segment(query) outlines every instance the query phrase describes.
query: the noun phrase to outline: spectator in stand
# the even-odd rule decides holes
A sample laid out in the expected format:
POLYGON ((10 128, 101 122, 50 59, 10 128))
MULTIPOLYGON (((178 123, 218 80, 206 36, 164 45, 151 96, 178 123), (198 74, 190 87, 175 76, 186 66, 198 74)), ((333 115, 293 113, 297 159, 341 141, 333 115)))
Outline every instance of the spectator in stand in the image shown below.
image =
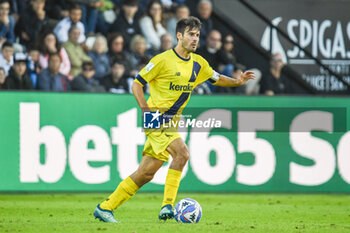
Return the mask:
POLYGON ((218 71, 225 75, 230 76, 232 72, 234 69, 236 63, 236 59, 234 53, 234 39, 232 35, 229 34, 225 36, 223 40, 223 45, 221 49, 219 50, 218 54, 219 60, 220 62, 218 71))
POLYGON ((75 4, 72 4, 70 8, 69 13, 69 17, 67 17, 63 19, 58 23, 54 29, 54 32, 57 37, 59 42, 62 43, 66 42, 68 39, 68 33, 71 26, 76 26, 80 31, 80 35, 78 41, 79 43, 83 43, 86 39, 85 34, 85 30, 84 23, 80 22, 82 15, 82 11, 79 5, 75 4))
POLYGON ((39 57, 40 53, 38 48, 35 46, 33 47, 27 48, 29 59, 31 64, 32 62, 33 64, 33 66, 40 68, 38 63, 39 61, 39 57))
MULTIPOLYGON (((135 79, 135 78, 139 72, 143 68, 149 63, 150 59, 146 57, 142 57, 137 68, 134 76, 132 76, 130 75, 127 79, 127 84, 129 89, 128 90, 129 93, 133 93, 132 92, 131 88, 133 83, 135 79)), ((148 83, 143 87, 144 93, 149 94, 149 83, 148 83)))
POLYGON ((26 54, 22 53, 17 53, 15 54, 14 55, 14 63, 9 72, 9 74, 7 78, 5 83, 6 89, 15 90, 29 90, 34 89, 31 79, 26 71, 27 69, 28 57, 26 54))
POLYGON ((51 31, 42 34, 40 38, 39 39, 39 49, 40 53, 39 58, 39 64, 42 69, 46 69, 48 66, 49 54, 54 53, 59 53, 61 58, 61 63, 59 71, 62 75, 69 76, 69 74, 71 67, 70 61, 68 55, 66 51, 57 40, 57 39, 56 35, 51 31))
POLYGON ((128 93, 129 88, 127 83, 127 79, 128 77, 125 72, 125 66, 123 62, 119 60, 114 60, 111 65, 111 74, 110 74, 106 76, 101 80, 101 84, 104 86, 107 91, 112 93, 119 94, 128 93))
POLYGON ((56 21, 63 19, 61 18, 69 17, 68 5, 67 4, 65 0, 57 0, 53 1, 51 0, 47 0, 45 6, 45 11, 50 19, 52 19, 56 21))
POLYGON ((131 69, 130 54, 125 50, 125 46, 124 39, 122 34, 117 32, 118 33, 113 33, 110 37, 109 42, 108 40, 109 49, 108 54, 109 60, 110 62, 116 60, 121 60, 125 62, 125 68, 128 69, 126 70, 131 69))
POLYGON ((141 34, 141 31, 138 17, 135 17, 136 13, 138 9, 138 0, 124 0, 122 6, 122 10, 116 21, 113 23, 110 29, 110 32, 120 32, 123 36, 126 41, 126 46, 128 47, 131 40, 135 35, 140 34, 141 34))
POLYGON ((200 47, 198 50, 198 54, 199 54, 207 60, 209 64, 213 67, 214 70, 218 70, 220 61, 219 59, 218 52, 221 48, 222 44, 221 39, 221 34, 220 32, 216 30, 212 30, 208 35, 206 43, 204 47, 200 47))
POLYGON ((172 36, 169 33, 165 33, 167 34, 162 35, 161 40, 161 47, 159 53, 160 51, 160 53, 173 48, 174 45, 172 36))
POLYGON ((93 60, 95 70, 95 74, 94 78, 98 80, 99 80, 108 73, 110 72, 110 68, 109 59, 107 53, 108 49, 107 46, 107 42, 106 38, 102 35, 97 35, 91 52, 87 55, 93 60))
MULTIPOLYGON (((146 12, 147 8, 148 5, 150 0, 139 0, 139 4, 138 5, 140 13, 143 14, 146 12)), ((115 1, 119 2, 117 1, 121 2, 123 0, 115 0, 115 1)))
MULTIPOLYGON (((232 93, 243 94, 245 93, 246 86, 244 85, 245 86, 231 87, 223 87, 217 86, 215 89, 215 93, 219 93, 232 94, 232 93)), ((242 74, 241 73, 245 72, 246 68, 244 65, 238 63, 235 65, 235 69, 231 72, 230 76, 235 79, 240 78, 238 77, 242 74)))
POLYGON ((13 17, 9 15, 10 11, 10 5, 9 0, 1 0, 0 3, 0 43, 1 45, 6 41, 13 43, 15 40, 15 32, 14 34, 15 23, 16 23, 14 18, 13 17))
POLYGON ((102 7, 104 6, 104 2, 100 0, 70 0, 70 1, 75 3, 80 4, 80 5, 82 12, 82 16, 81 20, 86 30, 86 34, 90 34, 95 32, 98 16, 98 8, 102 7))
POLYGON ((0 67, 0 90, 2 90, 6 89, 5 82, 6 82, 6 78, 5 71, 3 67, 0 67))
POLYGON ((9 42, 5 42, 2 46, 1 50, 0 59, 0 67, 4 68, 4 70, 7 77, 8 74, 10 69, 13 65, 13 55, 14 53, 13 44, 9 42))
POLYGON ((132 39, 130 45, 131 56, 130 54, 131 65, 133 70, 134 71, 130 73, 131 76, 135 76, 136 74, 136 70, 142 59, 151 59, 152 55, 151 54, 147 52, 146 43, 146 41, 144 37, 140 35, 135 35, 132 39))
POLYGON ((140 21, 140 25, 143 36, 146 38, 147 46, 148 49, 152 49, 156 51, 160 50, 160 37, 167 32, 165 28, 165 24, 163 16, 163 11, 161 2, 158 0, 153 0, 149 2, 147 9, 147 15, 143 17, 140 21))
POLYGON ((212 94, 212 89, 211 91, 210 83, 206 82, 204 82, 195 87, 192 93, 198 95, 207 95, 212 94))
POLYGON ((95 67, 93 62, 91 61, 87 61, 89 62, 84 62, 82 66, 82 73, 75 78, 71 83, 71 86, 72 90, 76 91, 89 92, 105 92, 105 88, 99 84, 99 82, 93 78, 95 74, 95 67))
POLYGON ((45 0, 32 0, 28 6, 25 12, 20 17, 19 21, 16 27, 17 33, 20 38, 20 43, 26 47, 30 47, 34 46, 38 39, 41 31, 49 27, 47 18, 44 10, 45 4, 45 0))
POLYGON ((282 73, 282 69, 284 66, 282 55, 278 53, 274 54, 273 54, 270 60, 270 67, 269 72, 262 75, 260 92, 263 94, 271 96, 278 94, 289 94, 294 93, 294 90, 288 78, 282 73))
POLYGON ((212 2, 209 0, 200 0, 200 1, 197 6, 197 17, 201 20, 202 24, 202 25, 200 33, 200 47, 204 47, 206 42, 207 37, 212 30, 214 29, 213 26, 213 21, 211 17, 212 13, 212 2))
POLYGON ((11 0, 10 3, 10 9, 11 15, 15 20, 17 23, 21 15, 23 15, 26 9, 27 1, 19 0, 11 0))
POLYGON ((171 35, 173 39, 173 43, 175 43, 177 41, 176 30, 176 25, 179 20, 183 18, 186 18, 190 16, 190 11, 188 7, 185 5, 184 4, 176 6, 175 17, 170 18, 167 22, 167 29, 168 31, 171 35))
POLYGON ((84 61, 91 61, 91 59, 84 51, 82 47, 79 43, 80 33, 81 35, 80 29, 76 26, 72 26, 69 30, 69 40, 63 44, 63 46, 67 52, 71 65, 70 76, 74 78, 75 77, 82 72, 82 65, 84 61))
POLYGON ((116 2, 112 0, 101 0, 102 3, 103 1, 103 6, 98 8, 98 16, 96 28, 96 32, 99 32, 103 34, 103 35, 107 35, 110 29, 112 24, 114 23, 117 18, 117 12, 114 10, 118 7, 114 6, 118 3, 114 3, 116 2))
MULTIPOLYGON (((200 47, 198 50, 198 54, 205 58, 208 62, 213 68, 213 69, 218 71, 219 66, 220 62, 219 58, 218 53, 222 45, 221 38, 221 34, 220 32, 216 30, 212 30, 209 34, 207 38, 207 42, 204 47, 200 47)), ((198 87, 199 90, 202 86, 203 91, 199 91, 196 93, 201 94, 209 94, 215 90, 216 86, 212 85, 209 81, 204 82, 206 83, 202 83, 201 87, 198 87), (210 88, 211 92, 207 92, 207 88, 210 88)))
POLYGON ((36 88, 37 83, 37 79, 38 75, 41 71, 41 68, 38 61, 39 59, 39 51, 37 47, 32 47, 28 49, 29 61, 27 65, 27 72, 29 75, 32 81, 33 87, 36 88))
POLYGON ((51 53, 49 57, 48 68, 45 69, 39 74, 37 84, 37 89, 41 90, 50 91, 64 92, 70 90, 70 86, 68 78, 64 75, 60 73, 59 72, 60 67, 61 63, 61 58, 60 54, 56 52, 57 53, 51 53))

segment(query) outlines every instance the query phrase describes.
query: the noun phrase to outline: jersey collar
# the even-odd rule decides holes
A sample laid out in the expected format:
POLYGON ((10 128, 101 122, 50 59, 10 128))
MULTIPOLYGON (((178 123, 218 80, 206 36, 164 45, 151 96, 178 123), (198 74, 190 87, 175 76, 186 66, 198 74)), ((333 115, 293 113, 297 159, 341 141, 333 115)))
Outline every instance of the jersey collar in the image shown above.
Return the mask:
POLYGON ((176 52, 174 48, 172 49, 174 53, 175 53, 177 57, 184 61, 189 61, 191 59, 191 55, 188 59, 186 59, 182 57, 176 52))

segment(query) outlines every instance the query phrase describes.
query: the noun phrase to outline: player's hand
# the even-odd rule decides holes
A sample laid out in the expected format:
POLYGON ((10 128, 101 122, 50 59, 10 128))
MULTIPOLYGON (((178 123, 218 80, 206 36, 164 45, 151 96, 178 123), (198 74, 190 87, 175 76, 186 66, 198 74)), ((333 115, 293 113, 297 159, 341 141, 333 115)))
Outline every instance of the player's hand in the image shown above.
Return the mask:
POLYGON ((239 85, 244 85, 247 81, 251 79, 255 79, 255 73, 252 71, 248 71, 244 72, 243 74, 243 71, 240 75, 237 81, 239 83, 241 84, 239 85))

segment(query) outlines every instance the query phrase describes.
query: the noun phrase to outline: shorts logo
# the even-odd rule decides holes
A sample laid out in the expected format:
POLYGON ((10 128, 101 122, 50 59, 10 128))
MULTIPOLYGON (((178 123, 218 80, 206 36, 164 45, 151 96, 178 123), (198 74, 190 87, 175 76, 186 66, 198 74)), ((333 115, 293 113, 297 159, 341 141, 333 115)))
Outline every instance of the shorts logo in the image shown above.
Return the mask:
POLYGON ((146 129, 160 129, 161 124, 161 120, 160 119, 161 114, 158 109, 156 112, 144 112, 143 119, 143 128, 146 129))
POLYGON ((153 69, 155 65, 151 62, 145 67, 145 70, 147 73, 153 69))

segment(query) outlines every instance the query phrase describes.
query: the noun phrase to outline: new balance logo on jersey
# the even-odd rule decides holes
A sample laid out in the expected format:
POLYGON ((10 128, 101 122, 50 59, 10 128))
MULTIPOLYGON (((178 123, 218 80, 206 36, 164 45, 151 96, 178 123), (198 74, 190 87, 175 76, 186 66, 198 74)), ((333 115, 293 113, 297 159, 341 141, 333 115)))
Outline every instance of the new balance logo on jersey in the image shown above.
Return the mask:
POLYGON ((193 86, 189 84, 185 85, 176 85, 171 82, 169 88, 169 90, 180 91, 191 91, 193 90, 193 86))

